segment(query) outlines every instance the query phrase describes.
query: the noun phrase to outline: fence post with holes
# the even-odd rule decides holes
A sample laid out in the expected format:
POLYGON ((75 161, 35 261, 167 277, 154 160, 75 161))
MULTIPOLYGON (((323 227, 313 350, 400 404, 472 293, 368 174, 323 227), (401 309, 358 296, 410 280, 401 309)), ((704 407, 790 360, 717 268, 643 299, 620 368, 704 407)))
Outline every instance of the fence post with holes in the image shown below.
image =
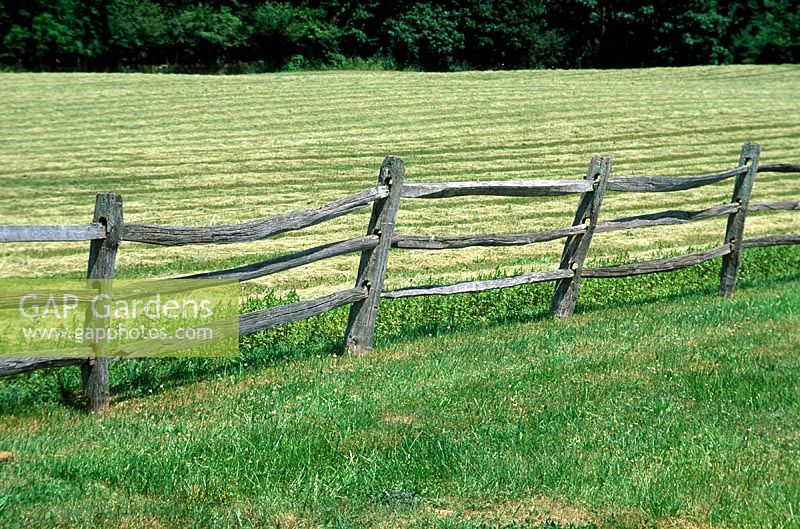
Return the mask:
POLYGON ((552 305, 552 313, 554 317, 563 318, 570 318, 575 310, 583 265, 591 243, 612 165, 612 157, 594 157, 591 161, 585 179, 593 181, 593 190, 582 195, 575 215, 573 225, 586 224, 587 228, 585 232, 570 236, 566 240, 559 269, 572 269, 574 276, 557 280, 552 305))
POLYGON ((739 209, 735 212, 730 214, 728 218, 725 240, 725 244, 730 244, 730 253, 723 257, 720 281, 720 295, 727 297, 734 293, 740 261, 743 235, 747 210, 749 206, 749 201, 758 168, 760 153, 760 145, 756 143, 745 143, 742 147, 739 163, 739 167, 749 164, 747 172, 737 175, 734 185, 732 201, 739 204, 739 209))
MULTIPOLYGON (((115 261, 118 247, 122 238, 123 222, 122 197, 115 193, 97 194, 93 222, 105 225, 106 238, 91 241, 87 275, 87 279, 113 280, 115 272, 115 261)), ((90 411, 101 414, 107 410, 109 399, 108 359, 106 353, 108 345, 105 340, 96 340, 91 344, 95 355, 81 365, 84 396, 88 401, 90 411)), ((87 311, 88 324, 95 328, 106 327, 108 323, 107 319, 99 319, 87 311)), ((107 282, 103 280, 99 289, 108 289, 107 282)))
POLYGON ((377 247, 362 252, 356 282, 356 287, 362 286, 368 289, 366 298, 353 304, 350 310, 345 339, 345 352, 351 354, 364 354, 372 349, 377 313, 387 266, 397 213, 402 193, 405 168, 403 159, 393 156, 387 156, 382 164, 378 179, 378 186, 389 186, 389 193, 386 198, 378 200, 374 203, 366 235, 378 235, 379 241, 377 247))

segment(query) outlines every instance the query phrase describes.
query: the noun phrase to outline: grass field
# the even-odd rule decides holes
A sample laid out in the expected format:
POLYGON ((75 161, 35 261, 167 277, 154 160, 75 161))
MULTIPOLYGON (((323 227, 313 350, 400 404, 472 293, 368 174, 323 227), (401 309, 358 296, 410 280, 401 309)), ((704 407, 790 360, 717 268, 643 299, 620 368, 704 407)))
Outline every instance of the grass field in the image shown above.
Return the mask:
MULTIPOLYGON (((318 204, 374 184, 382 157, 393 153, 406 158, 408 181, 582 177, 592 154, 612 154, 615 158, 614 175, 649 174, 682 175, 734 167, 743 141, 756 140, 764 144, 763 162, 800 161, 800 66, 732 67, 605 71, 474 72, 459 74, 368 72, 330 72, 231 77, 135 75, 0 74, 0 186, 0 223, 84 223, 90 219, 96 191, 115 191, 124 194, 126 220, 182 224, 209 224, 241 221, 318 204)), ((570 223, 576 200, 475 198, 468 201, 404 201, 397 228, 405 233, 436 234, 525 231, 561 226, 570 223)), ((165 275, 249 262, 289 250, 364 234, 367 212, 276 239, 254 244, 198 248, 164 249, 125 244, 118 258, 124 276, 165 275)), ((553 268, 560 252, 560 242, 517 248, 480 248, 434 253, 394 252, 390 264, 389 286, 423 282, 431 276, 452 279, 492 274, 497 270, 553 268)), ((602 235, 593 246, 592 259, 616 259, 719 245, 724 229, 724 218, 686 226, 602 235)), ((9 245, 0 249, 0 275, 79 273, 85 268, 85 244, 9 245)), ((695 209, 729 200, 731 187, 728 181, 717 186, 665 196, 608 195, 602 214, 603 218, 668 208, 695 209)), ((352 285, 357 257, 348 256, 265 279, 263 283, 280 291, 297 290, 303 297, 352 285)), ((757 183, 754 199, 800 198, 800 180, 793 176, 764 174, 757 183)), ((752 216, 747 231, 751 235, 800 230, 800 216, 788 213, 752 216)))
MULTIPOLYGON (((71 368, 0 380, 0 528, 371 527, 546 529, 800 527, 800 246, 746 250, 737 295, 728 301, 717 298, 719 260, 674 273, 613 280, 584 280, 576 318, 554 323, 547 315, 552 283, 475 294, 382 302, 373 356, 339 359, 346 309, 242 339, 241 358, 119 362, 111 367, 112 411, 100 420, 80 409, 78 369, 71 368)), ((761 141, 764 162, 800 162, 800 66, 739 66, 628 71, 418 73, 334 72, 232 77, 40 74, 0 74, 0 223, 87 223, 98 190, 123 193, 126 220, 178 224, 230 223, 319 204, 374 184, 384 154, 404 156, 408 181, 581 177, 594 153, 615 156, 614 174, 690 174, 734 167, 743 141, 761 141)), ((398 230, 416 234, 528 231, 571 223, 576 198, 563 199, 476 199, 403 202, 398 230)), ((364 234, 366 212, 267 241, 243 245, 163 249, 125 243, 119 254, 120 276, 164 276, 252 262, 292 249, 364 234)), ((556 267, 561 241, 528 247, 427 252, 392 251, 389 286, 556 267)), ((722 218, 684 226, 597 235, 589 262, 622 261, 720 244, 726 221, 722 218)), ((351 286, 357 258, 351 255, 260 280, 243 307, 251 309, 351 286)), ((79 274, 85 271, 87 244, 0 245, 0 276, 79 274)), ((700 190, 664 195, 607 195, 601 219, 665 209, 695 209, 729 200, 731 182, 700 190)), ((800 199, 798 176, 764 174, 757 180, 754 200, 800 199)), ((752 214, 746 234, 800 233, 800 213, 752 214)))
POLYGON ((102 421, 54 401, 5 413, 0 426, 1 447, 13 454, 0 464, 0 527, 277 527, 602 528, 720 528, 800 526, 800 357, 800 282, 795 278, 741 291, 733 301, 697 294, 586 313, 565 324, 543 318, 388 344, 373 356, 358 359, 314 356, 229 373, 194 384, 158 390, 148 396, 117 401, 102 421))

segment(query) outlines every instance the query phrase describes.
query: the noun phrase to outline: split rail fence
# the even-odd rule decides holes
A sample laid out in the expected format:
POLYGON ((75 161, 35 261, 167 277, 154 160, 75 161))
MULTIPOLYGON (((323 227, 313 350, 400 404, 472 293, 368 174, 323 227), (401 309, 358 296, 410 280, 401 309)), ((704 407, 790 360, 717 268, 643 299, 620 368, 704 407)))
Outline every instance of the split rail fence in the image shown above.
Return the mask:
MULTIPOLYGON (((122 197, 114 193, 97 194, 93 223, 80 226, 0 226, 0 242, 90 241, 87 278, 114 278, 116 252, 123 241, 169 246, 237 243, 255 241, 316 225, 372 205, 371 218, 365 236, 306 249, 246 266, 185 276, 192 279, 208 278, 247 281, 335 256, 361 252, 355 287, 321 297, 240 315, 239 332, 243 336, 286 323, 309 318, 345 305, 351 305, 343 349, 352 354, 364 354, 372 347, 380 299, 465 293, 550 281, 555 282, 552 310, 554 317, 567 318, 574 314, 581 278, 611 278, 674 271, 721 257, 720 294, 727 297, 734 292, 741 253, 744 248, 800 243, 800 233, 743 239, 746 214, 757 211, 800 210, 800 200, 762 203, 749 203, 757 172, 800 173, 800 164, 759 164, 760 146, 756 142, 743 145, 737 167, 715 173, 685 177, 635 176, 610 178, 612 163, 611 157, 593 157, 584 179, 475 182, 404 183, 405 169, 402 159, 389 155, 381 166, 376 186, 313 209, 292 212, 243 223, 205 227, 171 226, 123 222, 122 197), (395 222, 401 199, 437 199, 481 195, 525 197, 545 197, 571 194, 580 195, 572 225, 543 232, 507 234, 486 233, 449 236, 424 236, 395 233, 395 222), (425 250, 455 249, 476 246, 517 246, 562 239, 566 240, 557 269, 488 280, 465 281, 447 285, 418 286, 387 291, 382 289, 391 248, 425 250), (720 246, 686 255, 600 268, 583 267, 595 233, 686 223, 718 216, 727 216, 727 229, 720 246), (605 193, 655 193, 688 190, 727 180, 734 179, 731 201, 699 211, 667 211, 599 222, 599 214, 605 193)), ((110 360, 97 353, 92 358, 0 358, 0 377, 45 367, 81 366, 85 396, 92 411, 103 412, 109 404, 108 367, 110 360)))

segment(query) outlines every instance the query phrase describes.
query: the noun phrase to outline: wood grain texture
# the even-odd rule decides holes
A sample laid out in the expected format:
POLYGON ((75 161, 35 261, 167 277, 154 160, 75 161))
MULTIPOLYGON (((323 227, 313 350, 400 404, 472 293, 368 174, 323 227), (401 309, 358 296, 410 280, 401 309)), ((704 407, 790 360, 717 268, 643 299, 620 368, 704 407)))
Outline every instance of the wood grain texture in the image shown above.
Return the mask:
POLYGON ((680 256, 614 266, 595 268, 587 268, 583 270, 583 277, 590 278, 606 278, 623 277, 673 271, 678 270, 729 254, 731 250, 731 245, 727 244, 713 249, 680 256))
POLYGON ((71 241, 88 241, 105 238, 105 227, 98 223, 94 223, 84 226, 56 225, 46 226, 24 225, 6 225, 0 226, 0 243, 17 242, 48 242, 71 241))
MULTIPOLYGON (((114 279, 116 254, 124 232, 122 197, 115 193, 97 194, 93 222, 105 226, 105 239, 91 241, 88 265, 87 278, 109 280, 114 279)), ((107 411, 109 400, 109 383, 107 350, 108 344, 103 340, 91 343, 95 356, 82 364, 83 392, 88 401, 90 411, 101 415, 107 411)), ((87 310, 87 327, 108 327, 108 319, 97 319, 87 310)), ((107 288, 107 282, 103 282, 101 288, 107 288)))
POLYGON ((465 196, 487 195, 500 196, 554 196, 591 191, 591 185, 584 180, 509 180, 507 181, 466 182, 421 183, 405 184, 402 195, 403 198, 447 198, 465 196))
POLYGON ((239 335, 246 335, 273 327, 280 324, 307 319, 339 307, 367 299, 367 288, 360 287, 339 292, 311 300, 294 303, 257 311, 241 315, 239 319, 239 335))
POLYGON ((490 280, 465 281, 449 285, 429 285, 400 289, 392 291, 386 291, 382 293, 382 298, 395 299, 409 297, 436 295, 447 295, 463 293, 477 292, 556 280, 571 277, 575 273, 571 270, 560 270, 527 273, 520 275, 490 280))
POLYGON ((800 244, 800 234, 787 234, 783 235, 778 235, 758 237, 751 238, 747 238, 742 241, 742 248, 764 247, 766 246, 783 245, 800 244))
POLYGON ((551 309, 553 316, 559 318, 568 318, 572 316, 576 307, 582 269, 598 222, 598 218, 612 165, 612 159, 608 157, 594 157, 590 162, 585 181, 592 183, 592 191, 582 194, 573 222, 573 226, 587 225, 585 233, 573 235, 566 239, 559 268, 563 270, 570 270, 575 273, 556 282, 551 309))
POLYGON ((181 277, 181 279, 224 279, 240 281, 245 281, 287 270, 336 256, 373 249, 378 245, 379 238, 376 234, 319 246, 252 264, 229 269, 211 272, 200 273, 181 277))
POLYGON ((778 201, 772 202, 750 203, 747 210, 749 212, 769 211, 792 210, 800 210, 800 201, 793 201, 778 201))
POLYGON ((740 203, 740 208, 737 212, 729 214, 724 242, 730 245, 731 251, 724 256, 720 276, 720 295, 729 296, 734 293, 740 264, 742 243, 746 216, 749 206, 750 197, 754 186, 760 154, 760 145, 756 143, 745 143, 742 147, 738 166, 748 166, 748 171, 737 176, 734 186, 731 202, 740 203))
POLYGON ((671 210, 631 217, 621 218, 603 222, 599 222, 595 230, 595 233, 611 232, 621 230, 663 225, 683 224, 694 221, 729 214, 738 211, 739 207, 739 203, 732 203, 712 207, 701 211, 693 211, 671 210))
POLYGON ((262 239, 286 232, 305 228, 351 213, 387 196, 389 190, 384 186, 377 186, 337 200, 316 208, 291 212, 270 217, 238 224, 223 225, 206 227, 172 226, 163 226, 151 224, 132 223, 126 224, 125 240, 158 245, 174 246, 196 244, 224 244, 253 241, 262 239))
POLYGON ((479 234, 444 236, 412 236, 399 234, 395 235, 392 243, 394 247, 406 249, 418 249, 433 250, 465 248, 475 246, 515 246, 550 241, 576 234, 585 232, 588 227, 584 225, 579 225, 549 231, 513 234, 479 234))
MULTIPOLYGON (((46 368, 57 368, 71 366, 81 365, 85 363, 85 358, 64 357, 60 358, 24 357, 4 357, 0 358, 0 377, 4 377, 46 368)), ((85 348, 85 354, 89 354, 89 349, 85 348)))
POLYGON ((710 174, 680 177, 654 176, 633 176, 613 178, 608 180, 607 190, 623 192, 668 192, 686 190, 704 186, 725 180, 734 176, 743 174, 749 171, 747 167, 740 166, 733 169, 710 174))
POLYGON ((404 188, 405 165, 401 157, 389 156, 383 161, 378 178, 378 184, 390 187, 389 196, 374 204, 366 235, 378 235, 380 239, 378 245, 373 249, 362 252, 357 274, 356 288, 366 288, 368 293, 365 299, 358 301, 351 306, 345 336, 344 349, 347 354, 365 354, 372 349, 376 320, 392 242, 397 213, 404 188))
POLYGON ((778 163, 771 164, 758 164, 758 172, 788 173, 800 173, 800 164, 778 163))

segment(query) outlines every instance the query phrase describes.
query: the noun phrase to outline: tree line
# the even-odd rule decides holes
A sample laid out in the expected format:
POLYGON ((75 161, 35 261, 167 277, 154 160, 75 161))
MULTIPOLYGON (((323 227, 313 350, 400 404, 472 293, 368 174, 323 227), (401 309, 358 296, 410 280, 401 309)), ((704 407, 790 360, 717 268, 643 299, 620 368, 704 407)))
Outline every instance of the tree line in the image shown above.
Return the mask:
POLYGON ((679 66, 700 64, 800 62, 800 3, 796 0, 678 0, 654 2, 631 0, 475 0, 455 1, 299 0, 280 2, 255 0, 8 0, 0 4, 0 62, 5 68, 35 70, 120 71, 140 70, 160 66, 168 71, 269 71, 315 68, 360 67, 405 68, 439 71, 486 69, 679 66))

